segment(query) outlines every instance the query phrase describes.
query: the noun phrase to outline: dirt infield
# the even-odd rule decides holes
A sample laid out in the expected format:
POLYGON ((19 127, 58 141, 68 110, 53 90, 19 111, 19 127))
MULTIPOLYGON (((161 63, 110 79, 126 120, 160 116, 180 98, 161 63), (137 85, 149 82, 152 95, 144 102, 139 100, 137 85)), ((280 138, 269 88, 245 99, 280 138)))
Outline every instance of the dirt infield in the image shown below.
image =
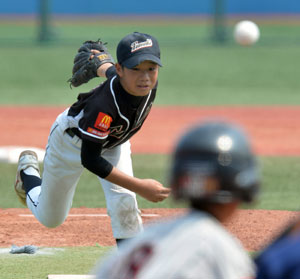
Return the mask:
MULTIPOLYGON (((31 244, 42 247, 83 246, 93 246, 97 244, 104 246, 116 245, 111 230, 109 218, 106 214, 106 209, 77 208, 73 208, 70 213, 66 221, 59 227, 52 229, 45 228, 33 217, 28 209, 0 209, 0 247, 8 247, 14 244, 20 246, 31 244)), ((240 239, 246 249, 250 251, 255 251, 260 249, 266 244, 275 236, 281 232, 284 226, 299 216, 298 212, 280 211, 252 210, 240 210, 231 220, 226 223, 227 229, 240 239)), ((184 209, 142 209, 142 215, 143 221, 147 224, 162 220, 167 217, 172 217, 184 213, 184 209)))
MULTIPOLYGON (((298 129, 298 121, 300 117, 300 107, 192 107, 188 108, 180 107, 155 107, 150 115, 141 131, 132 139, 133 153, 169 153, 179 135, 193 123, 210 119, 224 119, 242 125, 251 138, 255 151, 261 155, 300 156, 300 129, 298 129)), ((104 246, 115 244, 111 231, 108 218, 105 209, 73 208, 66 222, 58 228, 52 229, 45 228, 32 217, 27 209, 0 209, 0 247, 6 247, 12 245, 24 245, 31 244, 39 246, 89 246, 97 243, 104 246)), ((10 107, 0 107, 0 127, 1 131, 0 146, 30 146, 44 148, 46 144, 49 130, 58 113, 62 112, 64 107, 10 107)), ((298 216, 298 212, 255 210, 241 210, 231 221, 226 224, 228 230, 238 237, 248 250, 258 250, 277 234, 289 222, 293 220, 298 216)), ((148 209, 142 210, 145 223, 154 221, 167 216, 180 214, 183 210, 169 209, 148 209)))

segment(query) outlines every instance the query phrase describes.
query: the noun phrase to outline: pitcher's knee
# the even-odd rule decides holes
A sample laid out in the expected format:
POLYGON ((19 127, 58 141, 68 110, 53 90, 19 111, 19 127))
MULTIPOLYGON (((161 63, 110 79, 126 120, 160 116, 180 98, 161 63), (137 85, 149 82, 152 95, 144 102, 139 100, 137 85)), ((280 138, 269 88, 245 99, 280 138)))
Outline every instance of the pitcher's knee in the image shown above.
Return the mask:
POLYGON ((59 226, 64 222, 65 218, 62 219, 61 217, 59 218, 51 218, 47 217, 49 218, 38 218, 39 222, 43 225, 48 228, 55 228, 59 226))

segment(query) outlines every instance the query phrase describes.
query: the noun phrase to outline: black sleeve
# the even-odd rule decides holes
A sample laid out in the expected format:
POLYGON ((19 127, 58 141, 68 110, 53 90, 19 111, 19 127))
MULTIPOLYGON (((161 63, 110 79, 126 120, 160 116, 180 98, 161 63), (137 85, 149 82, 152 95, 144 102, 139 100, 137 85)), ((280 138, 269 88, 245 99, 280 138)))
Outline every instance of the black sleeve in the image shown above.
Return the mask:
POLYGON ((82 141, 81 154, 81 161, 83 166, 90 171, 100 177, 103 178, 107 177, 109 175, 113 168, 112 164, 111 164, 105 159, 100 155, 102 150, 102 144, 89 141, 83 139, 82 141))
POLYGON ((114 65, 110 67, 106 70, 105 74, 107 78, 109 78, 116 75, 116 69, 114 65))

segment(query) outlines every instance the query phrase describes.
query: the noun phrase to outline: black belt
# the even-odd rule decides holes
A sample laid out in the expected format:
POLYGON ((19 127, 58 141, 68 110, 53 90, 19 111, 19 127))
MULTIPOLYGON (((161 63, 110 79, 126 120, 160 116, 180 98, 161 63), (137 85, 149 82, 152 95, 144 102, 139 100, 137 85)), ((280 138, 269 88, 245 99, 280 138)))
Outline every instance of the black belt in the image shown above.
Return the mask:
POLYGON ((73 128, 69 128, 64 131, 69 135, 69 136, 73 138, 75 135, 79 137, 80 138, 81 138, 81 134, 79 130, 77 129, 79 128, 75 128, 75 127, 73 128))

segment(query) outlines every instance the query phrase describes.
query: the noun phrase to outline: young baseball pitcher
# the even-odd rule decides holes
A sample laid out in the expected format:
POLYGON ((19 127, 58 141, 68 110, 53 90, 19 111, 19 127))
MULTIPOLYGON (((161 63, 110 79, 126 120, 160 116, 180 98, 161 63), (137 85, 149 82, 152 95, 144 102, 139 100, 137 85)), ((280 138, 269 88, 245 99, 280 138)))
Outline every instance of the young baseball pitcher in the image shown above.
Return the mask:
POLYGON ((114 64, 113 59, 101 41, 87 41, 80 47, 74 60, 73 75, 70 81, 72 86, 78 86, 97 76, 106 76, 107 80, 94 89, 87 93, 79 94, 76 102, 58 116, 51 129, 45 154, 43 175, 41 180, 37 156, 33 151, 27 150, 20 154, 15 185, 16 192, 23 204, 27 205, 37 219, 44 225, 48 227, 56 227, 64 222, 72 205, 73 196, 80 177, 84 168, 98 176, 105 194, 108 215, 110 216, 113 234, 117 241, 133 237, 142 230, 142 222, 136 198, 136 193, 149 201, 158 202, 168 197, 170 190, 154 179, 140 179, 133 176, 130 143, 129 139, 140 129, 149 113, 156 94, 159 68, 161 64, 159 44, 155 38, 147 34, 135 32, 124 37, 117 46, 117 57, 118 63, 114 64))
POLYGON ((193 279, 250 279, 255 277, 255 267, 251 259, 238 240, 225 229, 224 224, 237 210, 238 206, 244 202, 250 202, 255 199, 259 187, 260 179, 256 159, 250 148, 247 138, 239 128, 228 123, 218 122, 209 122, 195 126, 183 135, 175 148, 171 165, 170 182, 173 198, 188 201, 190 209, 184 215, 150 226, 135 238, 123 243, 118 251, 113 251, 111 256, 101 262, 95 273, 97 279, 123 279, 127 278, 142 279, 188 278, 193 279))

